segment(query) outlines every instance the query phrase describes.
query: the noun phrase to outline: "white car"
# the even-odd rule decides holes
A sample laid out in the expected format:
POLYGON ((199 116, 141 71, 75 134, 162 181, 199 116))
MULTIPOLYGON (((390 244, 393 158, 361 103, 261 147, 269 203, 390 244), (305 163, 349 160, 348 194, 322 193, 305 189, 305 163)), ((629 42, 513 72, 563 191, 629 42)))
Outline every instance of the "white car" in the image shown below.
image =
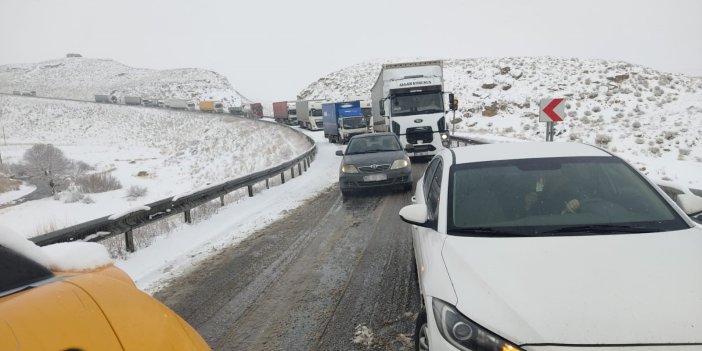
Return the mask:
POLYGON ((428 165, 423 177, 418 182, 413 204, 400 209, 400 217, 411 224, 422 306, 415 335, 417 350, 602 350, 702 350, 702 228, 696 226, 684 212, 654 184, 621 159, 601 149, 576 143, 516 143, 486 145, 442 150, 428 165))

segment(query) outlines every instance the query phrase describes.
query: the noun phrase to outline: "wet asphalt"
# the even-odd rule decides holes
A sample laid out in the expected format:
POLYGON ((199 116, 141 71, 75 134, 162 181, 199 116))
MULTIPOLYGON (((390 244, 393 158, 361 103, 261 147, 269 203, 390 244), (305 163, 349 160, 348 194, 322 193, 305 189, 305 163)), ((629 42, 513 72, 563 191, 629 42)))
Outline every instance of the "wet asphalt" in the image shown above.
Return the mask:
MULTIPOLYGON (((338 187, 334 186, 247 239, 212 256, 187 274, 176 279, 154 296, 173 309, 196 328, 214 350, 413 350, 412 336, 416 314, 419 308, 418 290, 413 265, 412 242, 409 225, 399 219, 398 210, 411 202, 412 192, 376 191, 345 198, 341 196, 338 187)), ((415 163, 412 169, 416 181, 421 175, 426 163, 415 163)))

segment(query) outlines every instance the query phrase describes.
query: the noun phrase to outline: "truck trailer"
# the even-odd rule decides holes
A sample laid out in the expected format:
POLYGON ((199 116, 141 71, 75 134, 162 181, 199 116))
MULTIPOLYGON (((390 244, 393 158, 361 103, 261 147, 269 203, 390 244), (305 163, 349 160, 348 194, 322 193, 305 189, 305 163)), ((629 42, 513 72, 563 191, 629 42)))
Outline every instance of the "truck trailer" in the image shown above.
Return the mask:
POLYGON ((181 109, 185 110, 189 109, 188 102, 187 100, 181 99, 169 98, 164 101, 164 104, 166 108, 175 109, 181 109))
POLYGON ((206 101, 201 101, 199 104, 199 109, 202 111, 216 113, 223 113, 224 111, 224 107, 222 103, 217 101, 208 100, 206 101))
POLYGON ((310 130, 323 130, 322 109, 323 100, 301 100, 296 102, 296 108, 298 123, 301 127, 310 130))
POLYGON ((326 103, 322 104, 323 117, 324 135, 331 143, 347 143, 352 136, 367 133, 368 131, 366 120, 362 113, 360 105, 360 101, 351 101, 347 102, 326 103))
POLYGON ((95 98, 95 102, 102 103, 110 103, 112 102, 110 96, 108 95, 99 94, 95 94, 94 96, 95 98))
POLYGON ((140 97, 129 96, 125 96, 124 99, 124 103, 127 105, 142 105, 142 98, 140 97))
POLYGON ((297 119, 296 102, 281 101, 279 102, 274 102, 273 105, 274 118, 276 122, 288 125, 297 125, 297 119))
POLYGON ((263 118, 263 108, 261 103, 250 103, 245 105, 244 106, 244 110, 245 116, 249 118, 258 119, 263 118))
POLYGON ((448 130, 446 122, 443 94, 443 66, 442 61, 424 61, 416 62, 389 64, 384 64, 371 91, 372 107, 372 113, 374 121, 384 120, 384 123, 376 125, 376 130, 391 131, 399 137, 403 145, 412 144, 414 150, 409 156, 435 155, 448 144, 448 130))

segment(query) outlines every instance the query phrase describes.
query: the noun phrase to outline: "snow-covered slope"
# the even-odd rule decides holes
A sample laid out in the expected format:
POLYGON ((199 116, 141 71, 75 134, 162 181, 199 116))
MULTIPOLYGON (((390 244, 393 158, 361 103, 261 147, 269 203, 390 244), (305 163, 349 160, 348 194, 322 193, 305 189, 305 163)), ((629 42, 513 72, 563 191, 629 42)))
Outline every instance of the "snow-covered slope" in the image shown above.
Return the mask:
MULTIPOLYGON (((569 140, 597 144, 624 155, 630 160, 640 158, 688 161, 698 164, 702 163, 702 79, 667 73, 619 61, 592 60, 543 57, 494 58, 444 60, 445 91, 455 93, 460 102, 458 116, 463 118, 456 126, 456 132, 493 135, 528 140, 544 140, 545 125, 538 122, 539 99, 553 97, 566 97, 568 118, 556 127, 561 133, 555 140, 569 140)), ((368 95, 381 68, 382 60, 358 64, 330 74, 311 84, 299 94, 303 99, 324 98, 335 101, 368 95)), ((702 184, 702 175, 697 175, 698 183, 702 184)))
POLYGON ((249 101, 235 90, 224 76, 212 71, 192 68, 165 70, 158 70, 129 67, 113 60, 73 57, 28 64, 17 64, 0 66, 0 92, 9 93, 13 91, 36 91, 38 96, 86 100, 93 101, 95 94, 111 94, 118 97, 129 96, 138 96, 146 98, 179 98, 196 100, 217 99, 234 106, 249 101))
POLYGON ((122 189, 89 195, 93 203, 74 202, 68 203, 50 198, 28 202, 0 210, 0 222, 27 236, 96 218, 173 195, 177 195, 206 185, 251 173, 291 159, 308 150, 312 146, 305 137, 284 126, 221 115, 82 102, 62 101, 26 97, 0 96, 0 130, 4 130, 0 151, 4 163, 12 164, 21 163, 24 152, 36 143, 52 144, 62 150, 68 158, 85 162, 95 168, 94 172, 106 172, 117 178, 122 185, 122 189), (126 195, 131 186, 143 187, 148 190, 145 196, 133 199, 126 195))

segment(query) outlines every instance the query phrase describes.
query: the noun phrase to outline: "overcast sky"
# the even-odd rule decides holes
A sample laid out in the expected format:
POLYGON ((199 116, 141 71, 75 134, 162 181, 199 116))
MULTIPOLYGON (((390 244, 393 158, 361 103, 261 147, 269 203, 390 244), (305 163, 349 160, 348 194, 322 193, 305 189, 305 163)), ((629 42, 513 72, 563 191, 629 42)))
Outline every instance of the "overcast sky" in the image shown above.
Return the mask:
POLYGON ((251 99, 266 101, 293 99, 309 83, 328 73, 365 60, 401 57, 454 58, 552 55, 564 57, 619 59, 663 70, 702 76, 702 1, 698 0, 485 0, 479 1, 457 0, 244 0, 218 1, 137 0, 0 0, 0 64, 35 62, 62 57, 69 52, 77 52, 87 57, 110 58, 131 66, 158 69, 192 67, 211 69, 227 76, 234 87, 251 99))

